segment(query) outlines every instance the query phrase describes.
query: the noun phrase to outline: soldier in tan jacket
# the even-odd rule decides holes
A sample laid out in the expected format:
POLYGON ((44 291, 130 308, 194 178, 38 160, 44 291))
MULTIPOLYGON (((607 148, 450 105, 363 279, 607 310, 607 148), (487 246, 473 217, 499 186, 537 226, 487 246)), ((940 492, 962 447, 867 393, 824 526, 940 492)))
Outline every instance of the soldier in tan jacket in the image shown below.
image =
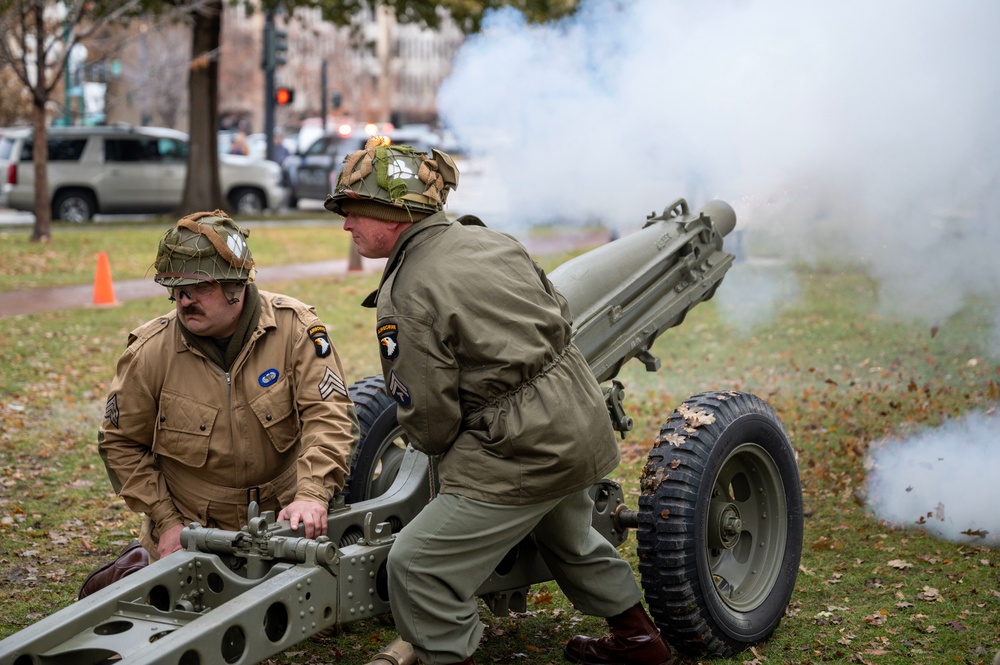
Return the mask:
POLYGON ((247 504, 254 502, 312 537, 326 534, 329 501, 344 484, 350 448, 357 435, 357 421, 337 352, 313 308, 287 296, 259 291, 254 283, 254 263, 245 238, 250 234, 219 211, 188 215, 161 238, 155 263, 156 281, 167 288, 176 309, 131 331, 109 392, 98 444, 113 486, 132 510, 145 514, 140 541, 154 560, 180 549, 180 530, 189 523, 236 530, 247 523, 247 504))
POLYGON ((398 420, 415 448, 429 455, 440 485, 439 493, 399 534, 388 556, 389 598, 399 635, 412 644, 421 664, 471 664, 483 632, 473 594, 513 546, 531 534, 564 593, 581 612, 607 618, 612 634, 601 639, 576 636, 565 647, 566 658, 579 663, 662 665, 673 662, 670 650, 642 606, 641 593, 630 566, 591 525, 593 505, 587 489, 619 464, 619 452, 601 389, 581 352, 571 341, 571 315, 566 302, 520 244, 511 237, 490 230, 471 215, 451 222, 442 210, 448 189, 457 185, 458 174, 451 157, 434 149, 431 158, 408 147, 372 142, 349 158, 326 207, 343 216, 362 256, 389 258, 378 290, 364 304, 377 307, 377 334, 387 393, 396 400, 398 420))

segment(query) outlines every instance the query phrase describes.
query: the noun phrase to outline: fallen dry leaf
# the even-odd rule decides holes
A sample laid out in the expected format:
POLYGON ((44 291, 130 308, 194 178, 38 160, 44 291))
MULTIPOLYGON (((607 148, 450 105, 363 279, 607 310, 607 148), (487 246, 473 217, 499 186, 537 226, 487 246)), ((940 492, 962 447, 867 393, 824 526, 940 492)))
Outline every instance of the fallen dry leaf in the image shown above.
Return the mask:
POLYGON ((686 441, 686 437, 675 433, 672 433, 664 435, 658 436, 655 442, 657 444, 666 443, 676 447, 681 445, 686 441))
POLYGON ((881 626, 885 624, 887 620, 887 613, 883 610, 866 616, 863 619, 867 624, 875 626, 881 626))
POLYGON ((716 420, 715 416, 700 408, 691 409, 688 405, 682 404, 677 410, 680 415, 684 418, 689 427, 694 428, 705 425, 713 424, 716 420))
POLYGON ((972 530, 971 528, 959 533, 971 537, 985 538, 990 532, 988 530, 982 529, 972 530))
POLYGON ((810 546, 812 550, 817 551, 830 550, 830 551, 842 549, 844 547, 844 543, 837 539, 830 539, 825 536, 819 536, 821 537, 810 546))

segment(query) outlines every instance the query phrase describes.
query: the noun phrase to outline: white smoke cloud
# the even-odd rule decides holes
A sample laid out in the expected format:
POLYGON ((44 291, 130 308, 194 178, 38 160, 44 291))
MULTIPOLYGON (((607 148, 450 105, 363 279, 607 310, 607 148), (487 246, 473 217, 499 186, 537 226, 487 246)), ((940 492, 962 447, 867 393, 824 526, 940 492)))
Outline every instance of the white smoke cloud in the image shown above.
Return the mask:
MULTIPOLYGON (((554 220, 604 223, 624 233, 641 227, 646 215, 684 196, 695 210, 712 198, 723 198, 737 209, 738 227, 767 237, 802 261, 838 257, 863 266, 877 279, 880 310, 939 324, 973 299, 990 313, 992 352, 1000 354, 1000 81, 999 3, 994 0, 845 0, 820 4, 790 0, 734 0, 703 3, 675 0, 583 0, 575 16, 547 25, 530 25, 512 9, 492 13, 457 55, 453 73, 440 90, 437 108, 469 152, 480 174, 466 172, 448 207, 481 215, 489 225, 509 228, 554 220)), ((982 542, 959 532, 981 529, 997 544, 1000 485, 989 480, 1000 464, 998 419, 976 415, 905 442, 884 442, 873 449, 869 495, 878 516, 908 526, 923 517, 929 530, 965 542, 982 542), (976 500, 962 496, 972 486, 976 500)), ((722 314, 740 331, 753 327, 797 295, 797 287, 778 278, 784 272, 759 263, 736 265, 717 296, 722 314)))
POLYGON ((905 440, 887 440, 872 444, 868 459, 867 493, 870 506, 880 518, 897 525, 924 528, 936 535, 953 541, 981 545, 1000 546, 1000 513, 995 509, 1000 503, 1000 484, 995 482, 996 470, 1000 464, 1000 421, 996 415, 976 413, 905 440))
POLYGON ((666 0, 584 0, 574 17, 544 25, 530 25, 513 9, 489 13, 482 33, 469 39, 456 58, 453 74, 440 89, 438 106, 444 120, 485 169, 482 178, 465 179, 450 201, 450 209, 481 214, 490 225, 505 227, 554 220, 601 221, 624 232, 640 227, 647 214, 684 195, 695 210, 712 197, 727 200, 737 209, 740 228, 768 231, 807 260, 833 251, 866 266, 879 281, 882 309, 936 323, 958 310, 969 296, 979 296, 1000 312, 1000 77, 994 73, 1000 58, 1000 4, 992 0, 849 0, 822 4, 772 0, 701 3, 666 0))

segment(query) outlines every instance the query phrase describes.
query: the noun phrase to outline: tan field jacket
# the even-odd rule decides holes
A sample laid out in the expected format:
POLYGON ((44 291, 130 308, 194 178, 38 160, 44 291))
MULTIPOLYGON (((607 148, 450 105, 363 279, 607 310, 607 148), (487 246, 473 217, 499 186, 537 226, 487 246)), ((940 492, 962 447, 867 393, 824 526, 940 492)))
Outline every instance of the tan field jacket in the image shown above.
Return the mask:
POLYGON ((192 523, 237 530, 245 524, 248 500, 256 500, 263 510, 277 510, 294 500, 310 500, 326 504, 344 483, 350 448, 357 436, 357 420, 344 378, 340 359, 314 309, 290 297, 260 291, 261 312, 256 330, 228 373, 186 342, 174 311, 132 330, 112 383, 99 436, 99 448, 113 486, 133 511, 145 513, 151 522, 143 544, 154 552, 159 533, 176 525, 192 523))

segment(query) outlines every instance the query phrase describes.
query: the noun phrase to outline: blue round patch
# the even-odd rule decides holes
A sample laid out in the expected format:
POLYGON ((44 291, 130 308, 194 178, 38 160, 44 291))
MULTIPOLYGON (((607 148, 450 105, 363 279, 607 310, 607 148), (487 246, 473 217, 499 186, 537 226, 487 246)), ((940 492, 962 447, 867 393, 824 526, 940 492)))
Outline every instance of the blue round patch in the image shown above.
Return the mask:
POLYGON ((258 378, 259 385, 263 387, 267 387, 275 383, 279 377, 279 371, 274 367, 263 372, 258 378))

